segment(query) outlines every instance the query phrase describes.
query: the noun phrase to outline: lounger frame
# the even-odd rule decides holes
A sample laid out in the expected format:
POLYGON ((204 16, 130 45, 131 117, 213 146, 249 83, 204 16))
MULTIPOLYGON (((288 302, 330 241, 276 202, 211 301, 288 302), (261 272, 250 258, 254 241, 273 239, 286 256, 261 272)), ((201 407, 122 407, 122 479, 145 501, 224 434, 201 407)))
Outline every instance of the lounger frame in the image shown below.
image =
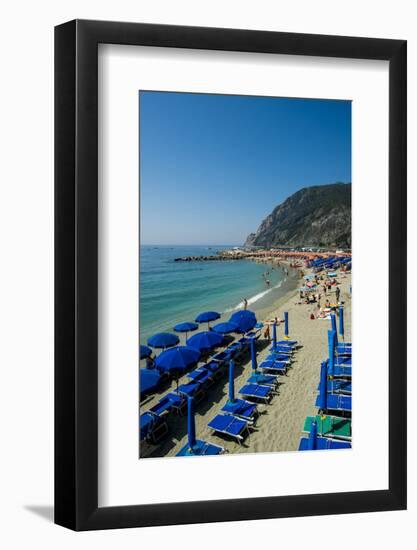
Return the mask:
MULTIPOLYGON (((394 510, 406 508, 406 333, 406 226, 407 222, 406 197, 406 66, 406 41, 398 40, 298 34, 248 30, 204 28, 78 20, 58 25, 55 34, 55 297, 55 522, 73 530, 87 530, 315 515, 394 510), (389 467, 387 488, 326 494, 308 494, 265 496, 257 498, 228 499, 146 505, 140 502, 140 490, 137 505, 99 506, 98 390, 100 369, 98 351, 98 241, 99 166, 98 161, 98 51, 101 44, 178 48, 184 56, 188 50, 204 50, 205 57, 215 51, 228 51, 254 54, 285 55, 331 57, 336 61, 350 58, 388 61, 389 81, 389 125, 388 158, 383 160, 389 168, 389 264, 389 342, 396 342, 389 349, 389 409, 396 412, 389 417, 389 467)), ((235 460, 228 456, 211 460, 235 460)))

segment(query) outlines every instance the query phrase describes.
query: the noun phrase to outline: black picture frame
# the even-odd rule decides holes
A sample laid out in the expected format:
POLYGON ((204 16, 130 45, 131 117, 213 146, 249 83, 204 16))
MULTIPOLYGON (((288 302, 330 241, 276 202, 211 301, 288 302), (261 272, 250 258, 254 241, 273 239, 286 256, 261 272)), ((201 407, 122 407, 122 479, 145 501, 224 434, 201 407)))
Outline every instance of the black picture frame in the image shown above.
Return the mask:
POLYGON ((205 28, 97 21, 75 20, 55 27, 55 509, 55 523, 76 530, 86 530, 257 519, 406 509, 406 41, 214 28, 205 28), (397 344, 389 350, 389 487, 385 490, 287 496, 113 507, 98 507, 98 352, 97 347, 98 313, 98 45, 107 43, 118 44, 361 59, 388 60, 389 67, 389 339, 397 344))

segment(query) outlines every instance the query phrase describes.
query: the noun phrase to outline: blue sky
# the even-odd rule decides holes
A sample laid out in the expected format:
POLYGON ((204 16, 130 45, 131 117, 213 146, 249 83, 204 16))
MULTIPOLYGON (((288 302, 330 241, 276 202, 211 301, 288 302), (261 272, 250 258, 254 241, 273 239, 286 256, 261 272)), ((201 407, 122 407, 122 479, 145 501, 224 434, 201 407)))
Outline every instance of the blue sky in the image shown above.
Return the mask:
POLYGON ((296 191, 307 186, 351 181, 351 103, 347 101, 318 100, 153 92, 140 92, 140 152, 141 244, 242 244, 249 233, 255 231, 263 219, 280 203, 296 191))

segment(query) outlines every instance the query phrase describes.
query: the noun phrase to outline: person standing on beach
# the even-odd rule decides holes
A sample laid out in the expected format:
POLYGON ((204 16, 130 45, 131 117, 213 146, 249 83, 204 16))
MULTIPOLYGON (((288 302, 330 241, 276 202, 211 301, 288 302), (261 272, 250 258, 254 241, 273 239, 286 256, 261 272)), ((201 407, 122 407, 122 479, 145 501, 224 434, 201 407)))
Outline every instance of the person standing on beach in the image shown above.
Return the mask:
POLYGON ((337 286, 335 291, 336 295, 336 301, 339 302, 340 292, 340 288, 337 286))
POLYGON ((270 337, 270 327, 268 323, 266 326, 266 328, 264 332, 264 339, 269 341, 267 342, 270 342, 271 338, 270 337))
POLYGON ((248 305, 248 302, 246 298, 243 300, 243 309, 246 310, 248 305))

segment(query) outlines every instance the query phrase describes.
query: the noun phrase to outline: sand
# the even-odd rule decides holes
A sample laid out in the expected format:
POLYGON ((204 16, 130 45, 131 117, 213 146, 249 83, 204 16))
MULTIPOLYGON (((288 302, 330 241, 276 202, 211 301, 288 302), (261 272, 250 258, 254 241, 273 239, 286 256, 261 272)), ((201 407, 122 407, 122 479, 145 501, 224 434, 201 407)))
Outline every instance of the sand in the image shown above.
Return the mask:
MULTIPOLYGON (((306 415, 316 415, 315 402, 319 378, 321 361, 327 358, 327 332, 330 327, 330 321, 320 319, 310 320, 310 314, 316 311, 316 305, 295 305, 299 301, 298 292, 293 290, 272 304, 267 319, 277 316, 283 320, 285 310, 289 312, 289 335, 291 340, 297 340, 302 347, 296 351, 293 363, 286 376, 279 376, 280 386, 269 405, 258 405, 260 415, 249 437, 240 445, 233 440, 215 435, 207 426, 208 422, 218 414, 228 399, 228 380, 227 375, 207 391, 206 398, 196 406, 196 430, 197 438, 222 446, 230 453, 240 453, 297 451, 306 415)), ((140 457, 149 457, 174 456, 187 443, 187 418, 171 415, 168 421, 170 428, 168 436, 157 447, 142 443, 140 449, 140 457)), ((349 291, 351 275, 337 276, 341 291, 340 300, 345 302, 345 340, 351 342, 351 297, 349 291)), ((242 363, 235 366, 235 394, 241 388, 251 372, 250 354, 246 354, 242 363)), ((140 408, 142 412, 154 405, 164 394, 175 389, 175 382, 171 387, 145 401, 140 408)), ((270 344, 261 338, 258 342, 258 365, 266 357, 270 344)), ((283 339, 283 323, 277 330, 278 339, 283 339)), ((333 289, 328 297, 331 303, 336 302, 333 289)), ((188 381, 185 375, 179 383, 188 381)), ((322 304, 326 301, 322 294, 322 304)))

